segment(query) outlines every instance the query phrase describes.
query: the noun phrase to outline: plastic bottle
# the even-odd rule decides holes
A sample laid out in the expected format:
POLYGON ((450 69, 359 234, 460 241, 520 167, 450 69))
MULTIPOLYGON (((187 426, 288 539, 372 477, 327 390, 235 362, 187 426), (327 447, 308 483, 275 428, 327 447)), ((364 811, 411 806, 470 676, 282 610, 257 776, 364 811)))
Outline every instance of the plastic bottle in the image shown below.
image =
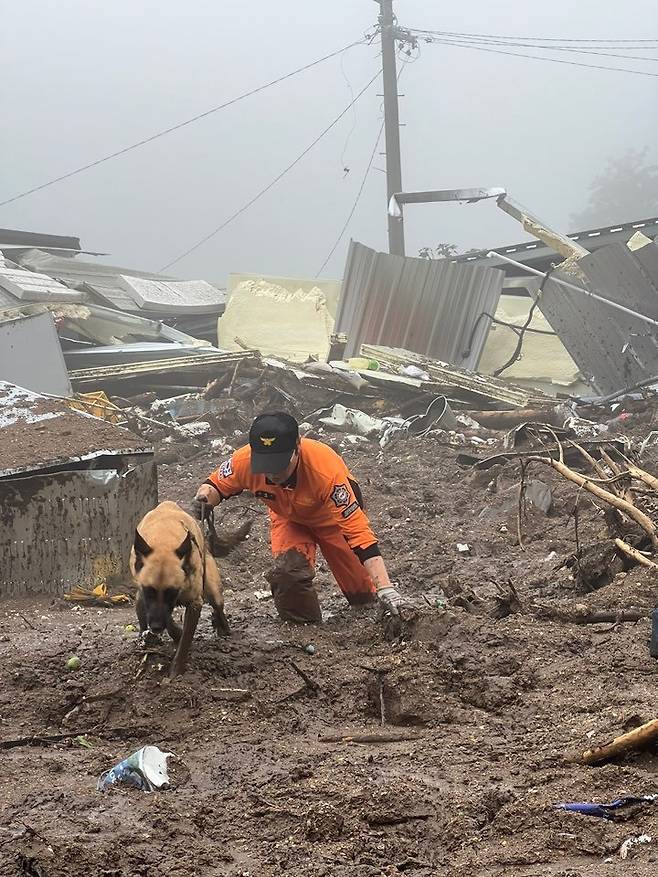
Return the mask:
POLYGON ((658 608, 653 610, 651 617, 652 621, 650 647, 650 656, 654 658, 658 659, 658 608))

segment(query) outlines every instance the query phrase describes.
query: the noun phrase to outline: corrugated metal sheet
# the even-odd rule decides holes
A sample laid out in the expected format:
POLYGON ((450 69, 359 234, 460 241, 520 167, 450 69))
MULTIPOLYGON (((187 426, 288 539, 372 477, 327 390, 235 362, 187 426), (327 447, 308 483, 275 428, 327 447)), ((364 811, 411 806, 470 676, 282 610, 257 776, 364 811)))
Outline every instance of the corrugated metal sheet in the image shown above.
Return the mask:
POLYGON ((347 356, 357 355, 363 343, 402 348, 468 368, 476 368, 489 331, 490 321, 479 317, 484 313, 494 314, 500 296, 504 275, 502 271, 486 267, 457 264, 446 260, 426 260, 379 253, 352 240, 349 250, 334 332, 348 335, 347 356))
POLYGON ((142 462, 121 473, 116 470, 79 471, 0 481, 0 550, 3 560, 0 570, 0 598, 35 593, 61 594, 77 584, 92 588, 97 582, 110 578, 121 581, 129 578, 128 560, 136 526, 143 515, 157 504, 157 482, 156 465, 152 462, 142 462))
MULTIPOLYGON (((563 286, 551 279, 546 283, 540 302, 540 308, 587 380, 603 395, 621 390, 658 374, 658 341, 656 328, 638 318, 626 314, 576 291, 563 286)), ((656 320, 658 316, 658 247, 652 243, 632 253, 623 244, 611 244, 581 259, 577 263, 585 278, 584 282, 588 290, 656 320)), ((579 283, 572 273, 556 272, 553 277, 572 283, 579 283)))

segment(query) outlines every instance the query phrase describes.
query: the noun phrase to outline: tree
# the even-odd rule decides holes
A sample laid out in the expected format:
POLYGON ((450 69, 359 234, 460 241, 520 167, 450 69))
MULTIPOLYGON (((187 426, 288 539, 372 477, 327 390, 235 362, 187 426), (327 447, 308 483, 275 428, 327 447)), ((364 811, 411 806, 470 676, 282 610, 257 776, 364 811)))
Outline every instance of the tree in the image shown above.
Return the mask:
POLYGON ((617 157, 609 160, 603 171, 595 177, 590 186, 589 204, 581 211, 571 215, 570 222, 572 229, 576 231, 656 216, 658 212, 658 165, 647 163, 647 148, 642 150, 630 149, 617 157))
POLYGON ((471 248, 460 253, 457 246, 453 244, 440 243, 433 247, 424 247, 419 250, 419 257, 425 259, 448 259, 456 257, 458 255, 467 255, 471 253, 477 253, 481 250, 471 248))

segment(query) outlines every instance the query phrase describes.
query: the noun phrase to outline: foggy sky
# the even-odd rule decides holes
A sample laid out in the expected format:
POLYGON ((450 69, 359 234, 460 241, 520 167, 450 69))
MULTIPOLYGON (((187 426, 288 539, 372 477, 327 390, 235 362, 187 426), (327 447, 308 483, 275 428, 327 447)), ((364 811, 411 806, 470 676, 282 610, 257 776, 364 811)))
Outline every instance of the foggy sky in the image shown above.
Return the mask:
MULTIPOLYGON (((57 2, 2 2, 2 118, 0 200, 165 128, 356 40, 375 23, 379 6, 371 0, 278 0, 189 0, 185 5, 167 0, 61 0, 57 2)), ((462 48, 422 44, 420 57, 400 74, 404 190, 501 185, 546 221, 568 231, 568 216, 583 206, 589 183, 609 157, 630 147, 649 147, 652 160, 658 160, 658 79, 514 58, 462 48)), ((218 225, 288 165, 350 101, 350 85, 356 94, 379 68, 379 44, 354 48, 337 58, 129 154, 0 209, 0 226, 80 236, 84 248, 111 253, 104 261, 156 271, 218 225)), ((229 271, 313 277, 331 248, 352 206, 382 118, 379 82, 322 142, 270 192, 231 225, 170 271, 178 276, 225 283, 229 271)), ((439 30, 548 37, 633 38, 658 36, 654 0, 638 0, 630 6, 613 0, 557 0, 545 5, 522 0, 467 0, 458 4, 436 0, 397 0, 395 7, 400 25, 439 30)), ((406 209, 407 254, 442 241, 464 247, 495 246, 525 239, 517 224, 490 203, 478 205, 422 206, 406 209)), ((385 174, 373 168, 348 231, 323 275, 340 278, 350 236, 377 249, 387 249, 385 174)), ((638 67, 638 62, 577 56, 592 63, 638 67)), ((374 168, 384 168, 385 157, 378 155, 374 168)))

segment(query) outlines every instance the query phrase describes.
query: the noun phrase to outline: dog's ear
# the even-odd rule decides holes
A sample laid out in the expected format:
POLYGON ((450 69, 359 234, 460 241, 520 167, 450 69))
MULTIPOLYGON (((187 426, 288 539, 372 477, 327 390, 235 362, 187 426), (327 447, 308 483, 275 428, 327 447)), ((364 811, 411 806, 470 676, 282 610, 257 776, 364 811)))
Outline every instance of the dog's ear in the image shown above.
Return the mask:
POLYGON ((134 545, 135 553, 143 557, 146 557, 151 554, 153 550, 144 539, 136 528, 135 533, 134 545))
POLYGON ((186 536, 181 545, 177 548, 175 552, 178 558, 182 560, 189 558, 191 553, 193 544, 191 535, 189 531, 188 531, 186 536))

